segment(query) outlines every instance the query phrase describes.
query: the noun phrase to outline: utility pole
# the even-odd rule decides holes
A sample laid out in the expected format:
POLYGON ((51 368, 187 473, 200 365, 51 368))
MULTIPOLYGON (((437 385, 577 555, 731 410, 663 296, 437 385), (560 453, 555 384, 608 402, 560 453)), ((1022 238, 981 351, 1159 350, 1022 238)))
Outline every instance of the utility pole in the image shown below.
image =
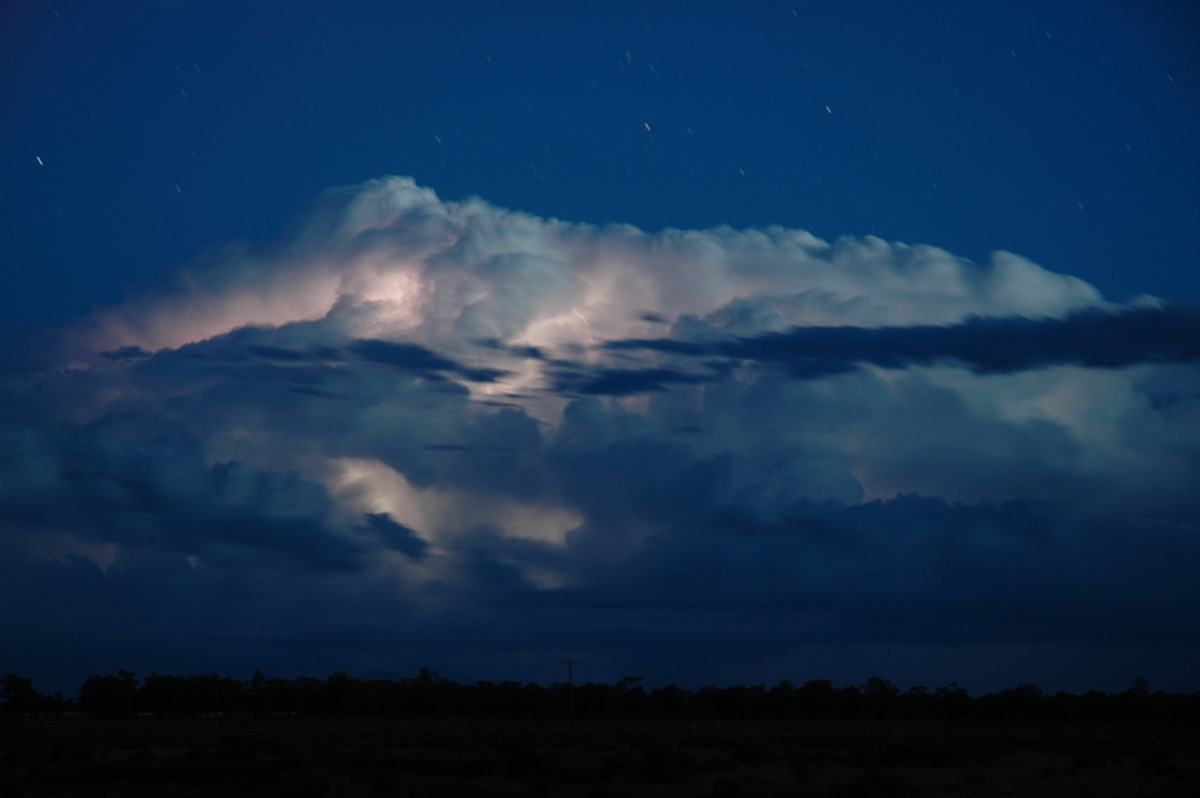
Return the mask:
POLYGON ((571 720, 575 721, 575 710, 573 690, 573 665, 578 663, 580 660, 572 659, 568 659, 563 662, 568 667, 568 686, 570 713, 571 720))

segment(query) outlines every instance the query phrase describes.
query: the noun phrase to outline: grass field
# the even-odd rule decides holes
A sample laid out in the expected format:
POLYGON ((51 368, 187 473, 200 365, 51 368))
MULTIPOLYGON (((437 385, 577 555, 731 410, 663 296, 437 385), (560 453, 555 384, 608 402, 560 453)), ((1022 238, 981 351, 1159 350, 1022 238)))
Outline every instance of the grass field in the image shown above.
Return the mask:
POLYGON ((1200 794, 1200 728, 1194 726, 972 722, 788 721, 659 721, 433 720, 350 718, 103 718, 77 717, 0 718, 0 791, 8 798, 35 796, 430 796, 680 796, 816 796, 823 797, 986 796, 1192 796, 1200 794))

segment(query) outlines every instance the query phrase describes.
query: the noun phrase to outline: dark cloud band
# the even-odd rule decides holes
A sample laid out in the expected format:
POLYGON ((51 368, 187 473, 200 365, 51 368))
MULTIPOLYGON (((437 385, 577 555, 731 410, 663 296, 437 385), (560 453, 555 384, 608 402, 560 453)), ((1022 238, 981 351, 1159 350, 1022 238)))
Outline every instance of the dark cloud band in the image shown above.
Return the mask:
MULTIPOLYGON (((1058 365, 1113 369, 1143 363, 1173 363, 1200 359, 1200 308, 1176 305, 1116 312, 1085 310, 1063 319, 998 318, 972 317, 957 325, 918 325, 903 327, 864 328, 855 326, 801 327, 744 338, 700 342, 675 339, 635 339, 606 343, 609 350, 646 350, 686 356, 717 357, 780 364, 796 377, 815 378, 843 372, 862 364, 898 369, 916 365, 959 364, 979 374, 1001 374, 1058 365)), ((659 386, 663 380, 651 379, 661 370, 638 372, 647 385, 659 386)), ((623 372, 623 384, 634 385, 638 382, 630 372, 623 372)))

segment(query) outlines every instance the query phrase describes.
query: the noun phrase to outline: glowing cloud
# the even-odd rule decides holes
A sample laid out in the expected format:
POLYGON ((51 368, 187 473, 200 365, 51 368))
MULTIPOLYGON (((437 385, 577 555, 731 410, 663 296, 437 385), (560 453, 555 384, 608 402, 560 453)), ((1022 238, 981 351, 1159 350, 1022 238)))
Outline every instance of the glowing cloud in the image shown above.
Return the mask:
POLYGON ((1051 273, 1013 254, 997 253, 991 266, 979 266, 932 247, 892 244, 875 238, 843 239, 831 245, 804 232, 784 229, 641 232, 628 226, 604 228, 544 220, 494 208, 479 200, 447 204, 408 178, 387 178, 352 188, 332 190, 313 204, 289 238, 271 246, 239 245, 211 250, 164 283, 89 321, 77 336, 76 347, 112 351, 130 345, 153 351, 203 340, 245 326, 337 318, 349 335, 402 333, 422 343, 490 338, 540 347, 643 335, 655 329, 637 315, 651 310, 667 318, 712 313, 737 301, 755 303, 779 325, 949 323, 970 314, 1056 316, 1103 303, 1095 290, 1076 278, 1051 273))
MULTIPOLYGON (((906 605, 947 608, 986 641, 1038 638, 1039 629, 1002 614, 1008 584, 1019 584, 1028 607, 1094 607, 1055 631, 1078 637, 1137 634, 1135 626, 1104 629, 1105 615, 1116 605, 1194 599, 1200 447, 1200 316, 1190 307, 1108 304, 1090 285, 1005 252, 980 265, 938 249, 867 238, 827 241, 787 228, 644 231, 541 219, 474 200, 447 203, 409 179, 394 177, 327 192, 275 243, 214 248, 170 278, 67 330, 57 358, 1 376, 0 556, 31 602, 67 570, 85 595, 123 578, 182 617, 252 617, 251 630, 305 628, 310 616, 390 635, 404 629, 507 629, 525 645, 560 646, 567 611, 572 635, 631 628, 701 641, 760 627, 778 648, 801 622, 847 642, 874 639, 862 612, 896 621, 906 605), (624 612, 701 606, 731 612, 726 630, 624 612), (190 603, 216 584, 239 585, 253 609, 190 603), (82 561, 102 565, 107 582, 82 580, 82 561)), ((942 623, 907 614, 913 642, 947 642, 942 623)), ((1195 629, 1164 620, 1156 633, 1165 640, 1195 629)), ((162 618, 145 612, 131 622, 151 631, 162 618)))

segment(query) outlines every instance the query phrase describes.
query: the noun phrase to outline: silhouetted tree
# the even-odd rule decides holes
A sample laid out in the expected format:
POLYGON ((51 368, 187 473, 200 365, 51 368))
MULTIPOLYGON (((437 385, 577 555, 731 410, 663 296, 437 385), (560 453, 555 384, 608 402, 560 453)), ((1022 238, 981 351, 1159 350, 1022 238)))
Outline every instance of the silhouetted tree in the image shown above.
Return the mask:
POLYGON ((825 718, 832 717, 837 713, 842 702, 831 681, 821 679, 808 681, 797 690, 797 698, 801 712, 804 716, 812 718, 825 718))
POLYGON ((456 707, 455 695, 458 686, 442 676, 436 671, 426 668, 421 668, 416 679, 406 679, 402 681, 405 700, 404 714, 426 717, 454 715, 456 707))
POLYGON ((940 717, 952 719, 961 719, 967 717, 972 712, 972 700, 966 689, 959 686, 955 681, 949 685, 941 686, 935 692, 935 699, 936 712, 940 717))
POLYGON ((626 718, 639 718, 644 716, 647 704, 647 693, 640 683, 642 678, 634 676, 627 676, 620 679, 615 686, 615 690, 618 716, 626 718))
POLYGON ((871 677, 863 687, 861 691, 865 701, 867 710, 870 715, 877 718, 887 718, 894 717, 897 713, 900 691, 898 687, 889 681, 878 677, 871 677))
POLYGON ((799 700, 798 691, 790 680, 782 680, 767 692, 765 704, 766 712, 769 716, 780 719, 788 719, 794 717, 799 708, 799 700))
POLYGON ((10 673, 4 676, 0 691, 0 699, 3 703, 3 712, 11 714, 23 714, 37 711, 42 698, 35 689, 32 679, 26 678, 14 673, 10 673))
MULTIPOLYGON (((671 684, 647 692, 636 677, 625 677, 613 685, 589 682, 575 687, 579 718, 720 718, 734 720, 758 718, 916 719, 920 718, 1148 722, 1194 722, 1200 719, 1200 693, 1185 695, 1150 691, 1149 683, 1140 677, 1124 693, 1108 694, 1093 690, 1077 696, 1061 691, 1050 698, 1036 685, 1026 683, 975 699, 956 683, 930 691, 920 684, 902 693, 892 682, 874 676, 861 686, 834 687, 829 680, 810 680, 798 688, 786 680, 767 690, 763 685, 706 686, 694 691, 671 684)), ((546 687, 512 681, 460 685, 425 667, 416 678, 360 680, 339 671, 322 680, 306 676, 291 679, 269 678, 258 670, 247 683, 214 674, 191 676, 150 675, 140 685, 136 674, 123 670, 114 675, 91 674, 80 688, 80 704, 85 712, 105 716, 128 715, 141 711, 165 715, 190 715, 252 711, 259 714, 380 716, 385 717, 562 717, 568 684, 559 682, 546 687)), ((70 702, 36 693, 31 679, 9 673, 0 684, 0 712, 11 714, 61 712, 70 702)))
POLYGON ((662 716, 675 717, 683 716, 688 707, 689 693, 673 683, 653 690, 649 695, 651 709, 653 714, 662 716))
POLYGON ((1044 691, 1035 684, 1023 683, 1013 688, 1007 688, 997 693, 983 696, 978 700, 978 704, 984 713, 990 717, 1008 719, 1034 719, 1043 717, 1046 698, 1044 691))
POLYGON ((87 713, 102 716, 134 715, 138 708, 138 680, 135 674, 122 669, 115 675, 104 675, 90 674, 81 687, 79 699, 82 709, 87 713))
POLYGON ((921 719, 929 717, 934 714, 934 697, 925 685, 914 685, 904 692, 899 701, 899 716, 909 719, 921 719))

